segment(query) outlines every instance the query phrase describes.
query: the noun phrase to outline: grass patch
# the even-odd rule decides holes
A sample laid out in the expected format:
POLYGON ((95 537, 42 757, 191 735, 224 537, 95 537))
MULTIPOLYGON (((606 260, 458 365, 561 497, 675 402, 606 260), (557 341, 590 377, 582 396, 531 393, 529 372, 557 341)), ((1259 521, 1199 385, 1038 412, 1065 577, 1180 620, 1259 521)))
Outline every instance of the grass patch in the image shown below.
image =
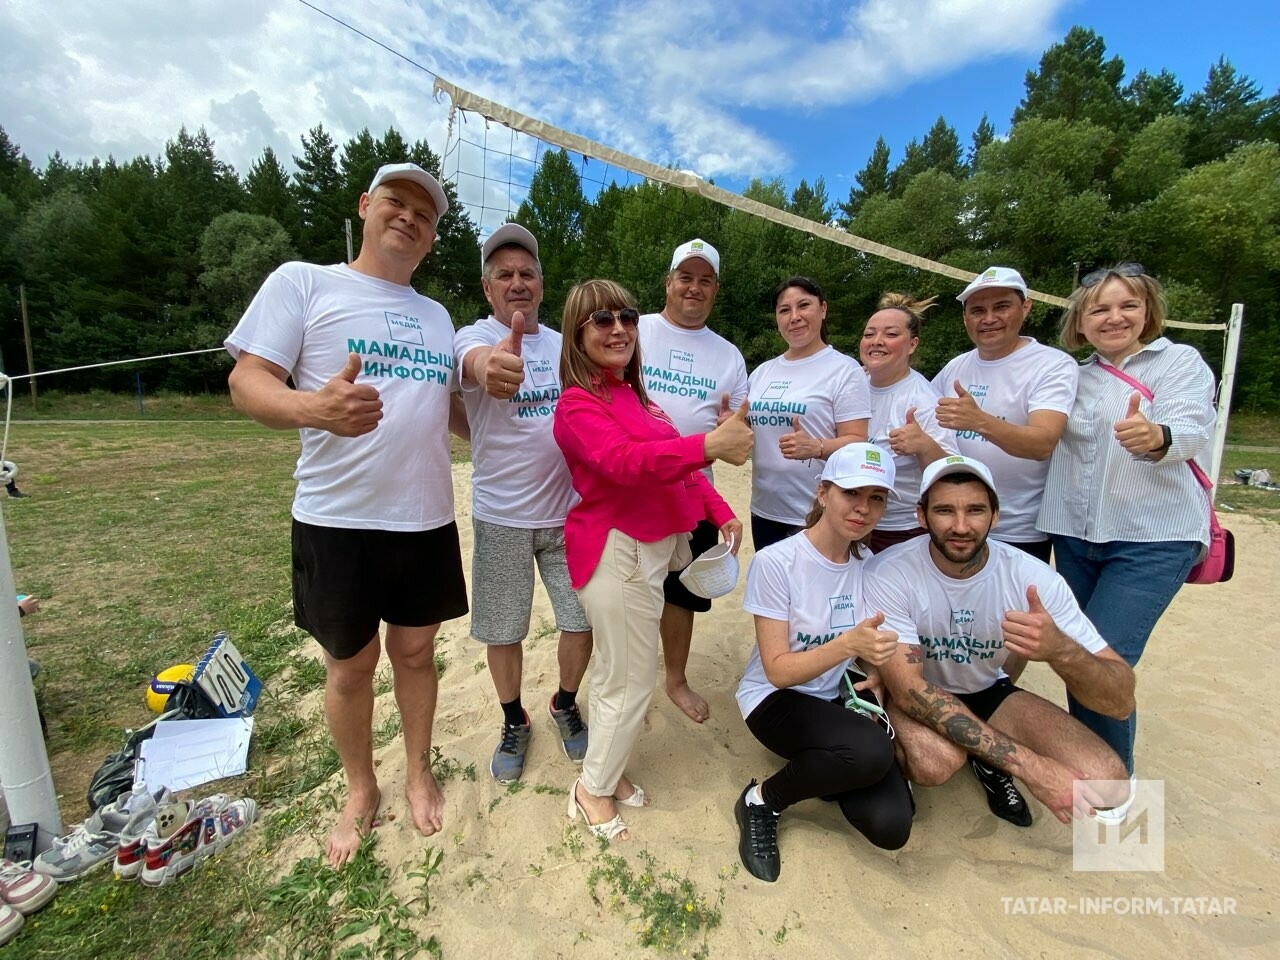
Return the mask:
POLYGON ((655 858, 647 849, 639 851, 639 872, 623 855, 611 853, 607 846, 596 854, 587 881, 593 901, 609 910, 625 914, 635 930, 640 945, 670 953, 688 954, 696 958, 708 956, 706 935, 720 924, 726 883, 737 875, 737 866, 721 870, 719 891, 711 902, 701 894, 688 876, 669 869, 660 872, 655 858), (699 940, 697 947, 689 954, 690 945, 699 940))

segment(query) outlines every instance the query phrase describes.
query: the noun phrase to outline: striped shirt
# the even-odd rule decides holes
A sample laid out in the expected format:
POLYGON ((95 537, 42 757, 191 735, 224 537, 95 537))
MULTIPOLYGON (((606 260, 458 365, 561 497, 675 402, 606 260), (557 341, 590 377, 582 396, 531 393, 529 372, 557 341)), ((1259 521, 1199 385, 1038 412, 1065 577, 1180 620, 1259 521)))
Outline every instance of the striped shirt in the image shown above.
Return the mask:
POLYGON ((1134 388, 1101 367, 1106 362, 1095 353, 1082 363, 1077 396, 1066 428, 1052 456, 1037 526, 1043 532, 1075 537, 1094 543, 1192 541, 1208 544, 1207 497, 1185 462, 1207 448, 1215 423, 1213 374, 1193 347, 1173 343, 1162 336, 1120 362, 1119 369, 1148 388, 1155 402, 1141 401, 1140 412, 1152 422, 1168 425, 1174 442, 1159 462, 1128 453, 1114 438, 1114 425, 1125 417, 1134 388))

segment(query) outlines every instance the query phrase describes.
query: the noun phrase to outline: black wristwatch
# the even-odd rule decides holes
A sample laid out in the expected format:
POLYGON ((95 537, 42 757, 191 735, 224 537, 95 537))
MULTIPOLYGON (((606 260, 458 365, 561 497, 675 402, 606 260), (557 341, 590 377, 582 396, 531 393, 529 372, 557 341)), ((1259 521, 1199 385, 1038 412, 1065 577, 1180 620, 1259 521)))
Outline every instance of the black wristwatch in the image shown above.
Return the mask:
POLYGON ((1172 446, 1172 437, 1171 428, 1165 424, 1160 424, 1163 436, 1163 444, 1152 453, 1160 454, 1164 453, 1172 446))

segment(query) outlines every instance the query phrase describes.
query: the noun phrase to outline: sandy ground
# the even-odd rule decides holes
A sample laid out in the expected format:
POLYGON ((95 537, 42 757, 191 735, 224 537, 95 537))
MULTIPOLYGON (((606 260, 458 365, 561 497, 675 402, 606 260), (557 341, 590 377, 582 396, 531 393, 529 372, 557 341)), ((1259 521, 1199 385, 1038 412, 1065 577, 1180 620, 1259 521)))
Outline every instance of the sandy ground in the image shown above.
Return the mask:
MULTIPOLYGON (((1280 533, 1262 521, 1227 515, 1239 546, 1236 576, 1230 584, 1185 587, 1160 623, 1138 672, 1141 715, 1137 748, 1139 776, 1164 782, 1164 870, 1152 872, 1086 872, 1073 869, 1073 833, 1032 800, 1036 824, 1024 831, 990 816, 980 787, 966 770, 942 787, 917 790, 918 812, 909 844, 895 853, 876 850, 849 828, 834 805, 812 800, 789 810, 780 827, 783 871, 777 884, 760 883, 739 869, 732 806, 745 781, 776 770, 779 761, 750 737, 732 695, 753 641, 750 618, 741 610, 742 578, 736 591, 697 619, 689 677, 711 704, 711 720, 696 726, 658 688, 628 772, 655 800, 649 810, 626 810, 634 839, 613 846, 639 867, 639 852, 648 851, 663 869, 687 875, 712 900, 723 890, 722 923, 706 940, 712 957, 1029 957, 1280 956, 1274 889, 1280 882, 1276 680, 1270 639, 1280 559, 1280 533)), ((390 864, 406 899, 417 891, 405 874, 419 866, 429 845, 444 851, 441 876, 431 882, 432 911, 426 923, 451 957, 607 957, 638 952, 634 913, 611 911, 588 892, 597 849, 580 826, 566 831, 566 793, 577 771, 564 757, 544 704, 557 685, 556 644, 549 605, 539 585, 525 663, 524 699, 535 726, 522 790, 502 787, 487 774, 500 717, 481 647, 468 637, 466 620, 445 624, 440 648, 447 655, 434 741, 445 756, 477 774, 448 781, 444 834, 424 841, 413 829, 402 794, 405 759, 399 739, 377 752, 388 820, 379 829, 378 855, 390 864), (574 833, 586 841, 575 854, 574 833)), ((717 484, 741 517, 748 516, 749 469, 717 469, 717 484)), ((455 466, 459 526, 470 565, 469 464, 455 466)), ((1038 693, 1064 704, 1062 686, 1046 667, 1032 665, 1022 682, 1038 693)), ((380 696, 375 724, 395 707, 390 693, 380 696)), ((315 841, 298 839, 297 854, 316 853, 315 841)))

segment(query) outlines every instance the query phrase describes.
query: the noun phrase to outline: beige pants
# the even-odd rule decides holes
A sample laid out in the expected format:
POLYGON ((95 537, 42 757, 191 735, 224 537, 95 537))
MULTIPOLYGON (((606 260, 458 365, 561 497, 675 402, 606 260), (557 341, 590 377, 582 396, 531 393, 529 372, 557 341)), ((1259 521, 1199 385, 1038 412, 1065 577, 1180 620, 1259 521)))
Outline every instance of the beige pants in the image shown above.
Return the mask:
POLYGON ((687 535, 674 535, 653 543, 642 543, 614 529, 609 533, 599 564, 588 582, 578 594, 594 632, 594 661, 589 697, 589 743, 582 767, 581 781, 586 791, 595 796, 612 796, 624 771, 654 693, 660 644, 659 625, 664 602, 663 585, 669 566, 682 548, 687 551, 687 535))

